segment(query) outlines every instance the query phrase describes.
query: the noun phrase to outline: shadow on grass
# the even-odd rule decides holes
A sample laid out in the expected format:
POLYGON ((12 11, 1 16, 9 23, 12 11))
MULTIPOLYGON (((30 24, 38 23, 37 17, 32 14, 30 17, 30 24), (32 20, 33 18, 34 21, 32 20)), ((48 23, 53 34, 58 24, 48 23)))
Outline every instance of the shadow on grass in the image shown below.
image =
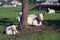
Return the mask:
POLYGON ((8 26, 9 25, 13 24, 12 20, 8 18, 1 18, 0 21, 0 25, 8 26))
POLYGON ((51 26, 57 28, 55 29, 60 29, 60 20, 46 20, 42 23, 48 26, 51 26))

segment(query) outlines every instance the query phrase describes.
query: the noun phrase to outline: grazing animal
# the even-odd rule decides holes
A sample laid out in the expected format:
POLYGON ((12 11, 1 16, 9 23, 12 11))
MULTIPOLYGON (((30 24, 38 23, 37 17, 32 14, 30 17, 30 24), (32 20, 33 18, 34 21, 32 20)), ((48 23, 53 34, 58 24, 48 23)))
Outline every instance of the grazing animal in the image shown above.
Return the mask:
POLYGON ((8 26, 6 29, 6 34, 9 35, 17 35, 15 34, 19 32, 17 30, 16 27, 18 26, 14 25, 10 25, 12 26, 8 26))

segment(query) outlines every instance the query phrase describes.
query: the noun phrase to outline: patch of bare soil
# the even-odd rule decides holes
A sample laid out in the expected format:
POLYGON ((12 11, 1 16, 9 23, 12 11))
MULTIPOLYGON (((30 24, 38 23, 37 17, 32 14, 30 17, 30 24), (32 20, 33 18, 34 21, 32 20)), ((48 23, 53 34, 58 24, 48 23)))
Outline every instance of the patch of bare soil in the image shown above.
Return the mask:
POLYGON ((52 26, 43 25, 39 26, 38 27, 36 26, 28 26, 28 28, 25 28, 21 30, 18 28, 17 28, 19 32, 20 33, 15 36, 23 36, 30 35, 35 33, 39 33, 50 32, 57 32, 55 26, 52 26))

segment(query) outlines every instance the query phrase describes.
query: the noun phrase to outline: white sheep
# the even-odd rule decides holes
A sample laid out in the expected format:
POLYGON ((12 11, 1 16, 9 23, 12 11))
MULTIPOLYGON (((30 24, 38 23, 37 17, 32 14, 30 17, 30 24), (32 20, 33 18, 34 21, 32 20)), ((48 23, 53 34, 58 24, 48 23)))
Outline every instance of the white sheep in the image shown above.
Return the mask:
POLYGON ((17 31, 16 27, 18 26, 14 25, 10 25, 12 26, 8 26, 6 29, 6 34, 9 35, 14 35, 19 32, 17 31))
MULTIPOLYGON (((28 15, 27 21, 28 19, 27 23, 28 21, 28 25, 32 25, 32 23, 33 19, 37 16, 33 14, 29 14, 31 15, 28 15)), ((21 22, 22 14, 22 12, 19 13, 17 18, 19 23, 21 22)))
POLYGON ((53 9, 48 8, 49 11, 48 14, 55 13, 55 10, 53 9))
POLYGON ((33 14, 29 15, 28 16, 28 25, 30 25, 41 26, 42 24, 43 19, 44 21, 43 16, 43 14, 41 13, 37 16, 33 14))
MULTIPOLYGON (((27 22, 28 22, 28 25, 35 25, 36 27, 37 25, 42 25, 42 23, 40 22, 39 24, 37 23, 39 19, 39 21, 43 21, 43 14, 39 14, 39 16, 37 16, 33 14, 28 15, 28 18, 27 19, 28 21, 27 22), (36 17, 37 19, 35 19, 36 17), (38 17, 38 18, 37 17, 38 17), (35 20, 34 19, 35 19, 35 20)), ((20 20, 22 17, 21 17, 22 13, 20 15, 18 15, 18 20, 20 22, 20 20)))

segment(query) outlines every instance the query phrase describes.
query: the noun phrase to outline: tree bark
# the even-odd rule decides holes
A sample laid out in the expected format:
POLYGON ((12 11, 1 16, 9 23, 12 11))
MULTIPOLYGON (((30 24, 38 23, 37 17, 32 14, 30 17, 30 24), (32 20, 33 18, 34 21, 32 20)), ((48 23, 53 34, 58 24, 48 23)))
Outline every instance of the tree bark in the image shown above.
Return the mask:
POLYGON ((28 26, 27 20, 28 14, 28 0, 22 0, 22 28, 24 28, 28 26))

